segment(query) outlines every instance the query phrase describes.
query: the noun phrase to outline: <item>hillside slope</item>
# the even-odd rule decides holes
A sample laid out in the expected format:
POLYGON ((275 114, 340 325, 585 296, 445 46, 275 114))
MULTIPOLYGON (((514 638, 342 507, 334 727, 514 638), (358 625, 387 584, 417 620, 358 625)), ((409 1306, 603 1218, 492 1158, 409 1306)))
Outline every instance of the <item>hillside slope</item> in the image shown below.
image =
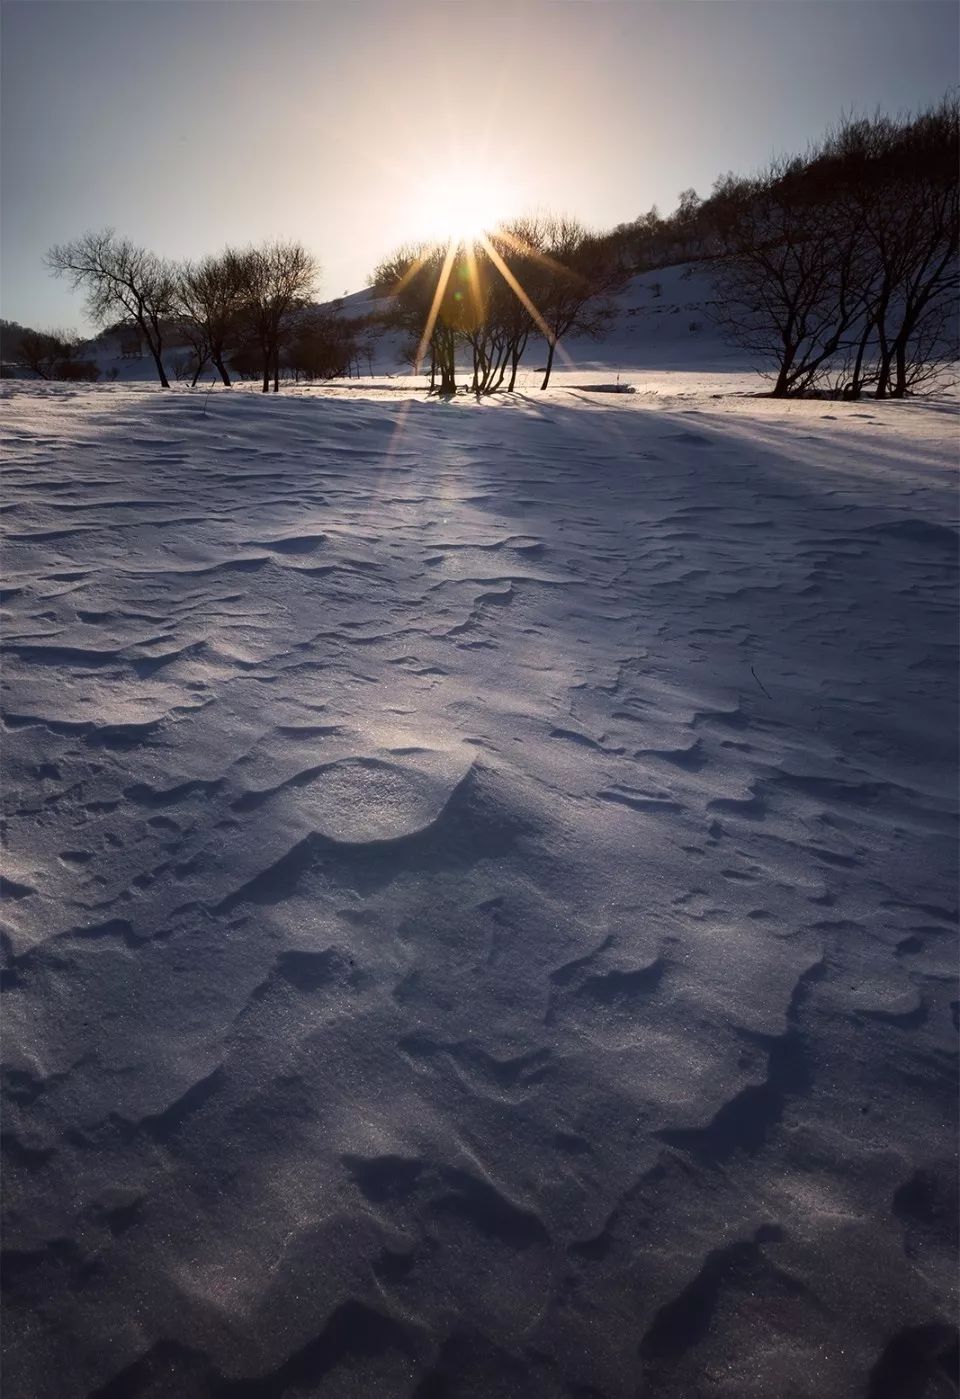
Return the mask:
MULTIPOLYGON (((607 376, 639 370, 737 372, 750 368, 741 353, 723 343, 708 311, 714 294, 710 273, 690 263, 638 275, 613 299, 616 309, 615 318, 601 341, 572 337, 561 342, 556 368, 559 373, 574 371, 601 371, 607 376)), ((387 335, 378 344, 374 366, 376 374, 409 373, 401 337, 387 335)), ((343 300, 344 314, 355 316, 368 315, 382 310, 386 303, 373 297, 369 288, 343 300)), ((541 338, 532 338, 522 368, 531 377, 543 363, 547 349, 541 338)))
MULTIPOLYGON (((637 372, 748 373, 751 366, 740 353, 723 344, 709 315, 712 287, 710 274, 692 265, 682 265, 636 276, 615 299, 616 316, 604 337, 597 341, 573 338, 562 341, 555 367, 558 385, 568 381, 570 375, 628 379, 637 372)), ((154 365, 146 352, 139 358, 123 357, 120 335, 108 333, 88 343, 82 354, 98 363, 102 382, 147 383, 155 381, 154 365)), ((388 332, 375 339, 370 367, 373 376, 409 376, 406 336, 388 332)), ((340 300, 344 316, 357 317, 381 313, 388 305, 368 288, 340 300)), ((521 366, 520 387, 534 387, 547 351, 542 339, 532 338, 521 366)), ((170 343, 163 356, 169 377, 175 381, 177 362, 189 358, 186 347, 170 343)), ((208 382, 213 372, 206 370, 202 382, 208 382)))

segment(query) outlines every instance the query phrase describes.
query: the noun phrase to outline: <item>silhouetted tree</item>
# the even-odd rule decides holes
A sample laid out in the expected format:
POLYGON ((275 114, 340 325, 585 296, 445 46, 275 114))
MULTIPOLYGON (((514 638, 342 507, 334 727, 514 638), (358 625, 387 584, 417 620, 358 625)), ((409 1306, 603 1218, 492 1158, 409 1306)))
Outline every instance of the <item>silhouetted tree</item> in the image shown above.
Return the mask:
POLYGON ((895 149, 897 176, 889 203, 892 257, 896 271, 896 292, 889 303, 884 323, 879 322, 881 352, 876 396, 902 397, 933 375, 933 365, 956 354, 957 328, 958 256, 960 236, 960 109, 954 97, 914 121, 895 149))
POLYGON ((548 388, 557 346, 561 339, 571 333, 596 338, 602 335, 614 312, 608 297, 623 283, 624 274, 601 240, 590 236, 576 221, 556 217, 545 222, 545 248, 537 263, 538 272, 530 278, 533 285, 532 299, 541 317, 541 328, 549 345, 542 389, 548 388))
POLYGON ((773 396, 782 397, 809 388, 822 368, 844 347, 857 322, 861 308, 857 285, 857 248, 848 227, 829 220, 816 189, 805 179, 802 161, 775 162, 763 175, 729 190, 728 256, 720 262, 716 275, 717 302, 716 319, 727 338, 757 357, 761 364, 775 362, 773 396))
POLYGON ((390 308, 383 316, 385 327, 405 332, 409 338, 409 359, 417 373, 428 358, 431 366, 431 388, 439 375, 438 391, 443 395, 456 392, 455 358, 457 337, 463 318, 461 307, 464 294, 460 287, 463 264, 458 265, 457 250, 437 245, 423 245, 403 247, 378 266, 373 277, 375 290, 382 296, 390 298, 390 308))
POLYGON ((613 312, 606 295, 623 282, 624 273, 605 245, 569 219, 515 220, 472 244, 407 247, 382 263, 374 274, 375 290, 392 301, 385 323, 410 335, 410 357, 416 369, 429 358, 432 389, 439 375, 439 392, 452 394, 456 387, 455 358, 458 344, 469 350, 473 371, 471 388, 480 395, 501 389, 509 372, 509 390, 514 389, 518 365, 533 331, 543 335, 548 345, 548 361, 542 387, 547 387, 558 341, 568 332, 599 336, 613 312))
POLYGON ((344 317, 326 308, 309 307, 297 315, 290 327, 281 357, 284 367, 293 372, 295 378, 327 380, 347 376, 360 352, 364 323, 344 317))
POLYGON ((40 378, 48 380, 64 376, 59 370, 72 359, 78 343, 78 338, 62 331, 37 331, 22 327, 16 341, 15 350, 22 363, 40 378))
POLYGON ((514 392, 518 368, 531 335, 542 329, 533 299, 538 293, 545 249, 548 239, 548 226, 542 219, 526 218, 506 223, 490 237, 491 257, 500 275, 494 282, 493 300, 497 319, 502 331, 503 343, 503 358, 494 388, 501 387, 507 367, 510 373, 507 391, 514 392))
POLYGON ((957 100, 952 98, 916 118, 845 118, 806 157, 777 162, 758 178, 738 181, 729 176, 715 185, 711 217, 724 254, 717 268, 718 321, 733 342, 775 364, 774 395, 800 394, 825 383, 844 396, 855 399, 870 387, 878 397, 900 397, 939 377, 945 362, 957 354, 957 326, 960 134, 957 100))
POLYGON ((216 256, 207 256, 197 263, 186 263, 180 268, 177 280, 177 308, 180 324, 196 354, 203 350, 203 362, 212 361, 224 385, 229 387, 231 382, 226 366, 227 345, 231 337, 238 335, 238 324, 243 305, 244 269, 242 258, 228 250, 216 256))
POLYGON ((228 255, 234 259, 241 290, 242 316, 260 350, 263 376, 262 391, 268 393, 272 376, 274 393, 279 391, 281 337, 285 322, 291 312, 307 304, 319 276, 319 269, 315 259, 301 244, 279 241, 228 255))
POLYGON ((175 310, 175 279, 172 269, 156 255, 107 229, 98 233, 88 233, 73 242, 53 247, 47 255, 47 265, 55 275, 69 277, 74 288, 86 292, 88 312, 101 325, 120 318, 137 327, 147 343, 162 387, 170 387, 162 359, 164 326, 175 310))

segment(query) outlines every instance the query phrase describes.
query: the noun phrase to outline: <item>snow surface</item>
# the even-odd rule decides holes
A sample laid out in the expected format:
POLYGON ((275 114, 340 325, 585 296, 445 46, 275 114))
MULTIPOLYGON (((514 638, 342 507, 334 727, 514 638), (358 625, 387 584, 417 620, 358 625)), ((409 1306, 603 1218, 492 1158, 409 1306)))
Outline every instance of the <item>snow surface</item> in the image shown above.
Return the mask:
POLYGON ((479 404, 374 392, 280 394, 6 385, 4 646, 6 1399, 141 1396, 764 1396, 873 1397, 949 1393, 941 1360, 955 1303, 955 1146, 956 415, 950 404, 793 404, 713 394, 736 374, 653 374, 632 397, 565 389, 479 404))

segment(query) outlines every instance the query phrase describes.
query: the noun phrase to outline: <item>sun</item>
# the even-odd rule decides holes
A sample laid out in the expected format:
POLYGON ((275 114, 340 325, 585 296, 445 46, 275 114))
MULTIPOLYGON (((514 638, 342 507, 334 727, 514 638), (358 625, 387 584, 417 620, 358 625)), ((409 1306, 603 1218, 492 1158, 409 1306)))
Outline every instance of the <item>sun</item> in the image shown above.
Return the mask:
POLYGON ((434 172, 424 181, 417 198, 418 220, 426 237, 437 240, 470 243, 478 241, 483 234, 493 231, 510 213, 510 194, 506 184, 491 172, 466 165, 434 172))

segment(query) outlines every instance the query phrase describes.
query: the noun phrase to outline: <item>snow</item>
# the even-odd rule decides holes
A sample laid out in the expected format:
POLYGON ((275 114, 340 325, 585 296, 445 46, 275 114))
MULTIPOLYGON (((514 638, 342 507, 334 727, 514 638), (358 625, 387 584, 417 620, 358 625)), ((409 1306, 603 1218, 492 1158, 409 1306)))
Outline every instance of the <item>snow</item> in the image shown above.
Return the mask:
POLYGON ((780 403, 726 392, 757 385, 713 350, 691 364, 685 309, 669 314, 646 368, 630 323, 612 348, 579 350, 551 393, 442 403, 386 386, 280 394, 14 384, 5 386, 5 1095, 7 1301, 5 1394, 45 1399, 92 1395, 505 1395, 800 1396, 893 1395, 883 1376, 942 1345, 956 1300, 951 1235, 955 1145, 956 412, 951 403, 780 403), (594 393, 566 385, 613 382, 621 348, 635 395, 594 393))

